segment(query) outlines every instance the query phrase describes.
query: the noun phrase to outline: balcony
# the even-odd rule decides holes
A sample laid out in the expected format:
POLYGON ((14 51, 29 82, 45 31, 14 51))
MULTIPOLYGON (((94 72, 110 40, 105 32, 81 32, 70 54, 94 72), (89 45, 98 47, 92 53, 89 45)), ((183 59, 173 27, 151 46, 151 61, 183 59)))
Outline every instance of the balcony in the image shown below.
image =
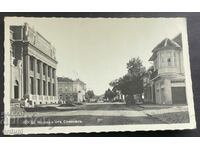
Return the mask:
POLYGON ((50 96, 36 95, 30 95, 30 100, 37 101, 57 101, 58 100, 57 96, 50 96))

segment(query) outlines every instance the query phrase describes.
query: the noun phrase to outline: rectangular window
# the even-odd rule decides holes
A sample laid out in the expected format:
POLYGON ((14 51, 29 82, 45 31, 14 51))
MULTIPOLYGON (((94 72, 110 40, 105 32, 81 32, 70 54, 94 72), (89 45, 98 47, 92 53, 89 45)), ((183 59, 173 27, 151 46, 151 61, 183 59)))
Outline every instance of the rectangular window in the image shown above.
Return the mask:
POLYGON ((37 79, 37 87, 38 95, 41 95, 40 90, 40 79, 37 79))
POLYGON ((46 75, 46 71, 45 70, 46 66, 47 65, 43 64, 43 75, 46 75))
POLYGON ((40 61, 38 59, 37 64, 37 72, 40 73, 40 61))
POLYGON ((46 95, 46 83, 47 82, 43 81, 43 95, 46 95))
POLYGON ((52 78, 54 78, 55 69, 53 67, 52 72, 52 78))
POLYGON ((30 70, 33 71, 34 67, 34 58, 30 56, 30 70))
POLYGON ((31 89, 30 88, 31 91, 32 96, 34 93, 34 88, 33 81, 33 77, 30 77, 30 87, 31 89))
POLYGON ((53 84, 53 96, 55 96, 56 95, 55 90, 55 84, 53 84))
POLYGON ((172 59, 171 52, 167 52, 165 53, 166 67, 168 67, 172 66, 172 62, 173 60, 172 59))
POLYGON ((48 77, 50 77, 50 67, 48 67, 48 77))
POLYGON ((172 62, 171 58, 168 58, 167 60, 168 66, 172 66, 172 62))
POLYGON ((51 84, 52 83, 48 82, 48 95, 51 96, 51 87, 50 89, 51 84))

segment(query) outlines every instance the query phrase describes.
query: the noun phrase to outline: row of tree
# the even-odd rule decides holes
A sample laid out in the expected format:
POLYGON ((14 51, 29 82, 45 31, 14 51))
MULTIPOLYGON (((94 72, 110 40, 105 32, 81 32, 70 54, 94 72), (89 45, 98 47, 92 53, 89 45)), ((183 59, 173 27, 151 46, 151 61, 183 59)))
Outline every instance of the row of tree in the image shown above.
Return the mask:
POLYGON ((112 90, 109 89, 105 91, 105 95, 104 93, 105 98, 111 99, 115 97, 116 95, 116 91, 120 91, 121 94, 125 95, 126 99, 125 99, 127 103, 134 103, 134 95, 138 95, 142 96, 143 90, 143 77, 145 73, 145 67, 144 67, 140 58, 132 58, 127 64, 127 74, 126 74, 122 77, 113 81, 109 84, 112 88, 112 90))

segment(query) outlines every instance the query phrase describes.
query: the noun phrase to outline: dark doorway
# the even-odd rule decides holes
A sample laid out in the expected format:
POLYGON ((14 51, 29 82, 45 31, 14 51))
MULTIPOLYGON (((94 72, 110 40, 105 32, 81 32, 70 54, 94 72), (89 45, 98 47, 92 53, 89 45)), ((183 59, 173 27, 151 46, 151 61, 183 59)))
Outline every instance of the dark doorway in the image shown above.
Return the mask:
POLYGON ((15 81, 14 90, 14 98, 17 99, 19 98, 19 85, 17 80, 15 81))
POLYGON ((185 87, 172 87, 172 98, 173 104, 187 104, 186 97, 186 92, 185 87))

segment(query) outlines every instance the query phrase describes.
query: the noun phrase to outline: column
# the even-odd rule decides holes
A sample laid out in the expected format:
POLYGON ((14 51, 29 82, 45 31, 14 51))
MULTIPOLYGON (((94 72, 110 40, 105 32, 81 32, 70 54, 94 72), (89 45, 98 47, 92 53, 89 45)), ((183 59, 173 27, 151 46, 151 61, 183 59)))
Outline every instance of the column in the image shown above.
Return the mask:
POLYGON ((52 67, 50 67, 50 96, 53 96, 53 88, 52 75, 52 71, 53 71, 52 67))
POLYGON ((33 93, 34 95, 38 95, 37 88, 37 59, 35 58, 33 58, 34 64, 34 69, 33 70, 34 74, 33 85, 33 93))
POLYGON ((40 63, 40 95, 43 95, 43 64, 41 60, 40 63))
POLYGON ((48 65, 45 65, 45 72, 46 86, 46 92, 45 92, 48 97, 48 65))
POLYGON ((54 72, 54 86, 55 96, 57 96, 57 79, 56 74, 56 70, 55 68, 53 74, 54 72))
POLYGON ((25 57, 25 66, 26 64, 25 73, 25 82, 26 80, 25 85, 25 94, 27 97, 30 93, 30 79, 28 78, 30 78, 29 74, 30 68, 30 56, 27 54, 25 57))

